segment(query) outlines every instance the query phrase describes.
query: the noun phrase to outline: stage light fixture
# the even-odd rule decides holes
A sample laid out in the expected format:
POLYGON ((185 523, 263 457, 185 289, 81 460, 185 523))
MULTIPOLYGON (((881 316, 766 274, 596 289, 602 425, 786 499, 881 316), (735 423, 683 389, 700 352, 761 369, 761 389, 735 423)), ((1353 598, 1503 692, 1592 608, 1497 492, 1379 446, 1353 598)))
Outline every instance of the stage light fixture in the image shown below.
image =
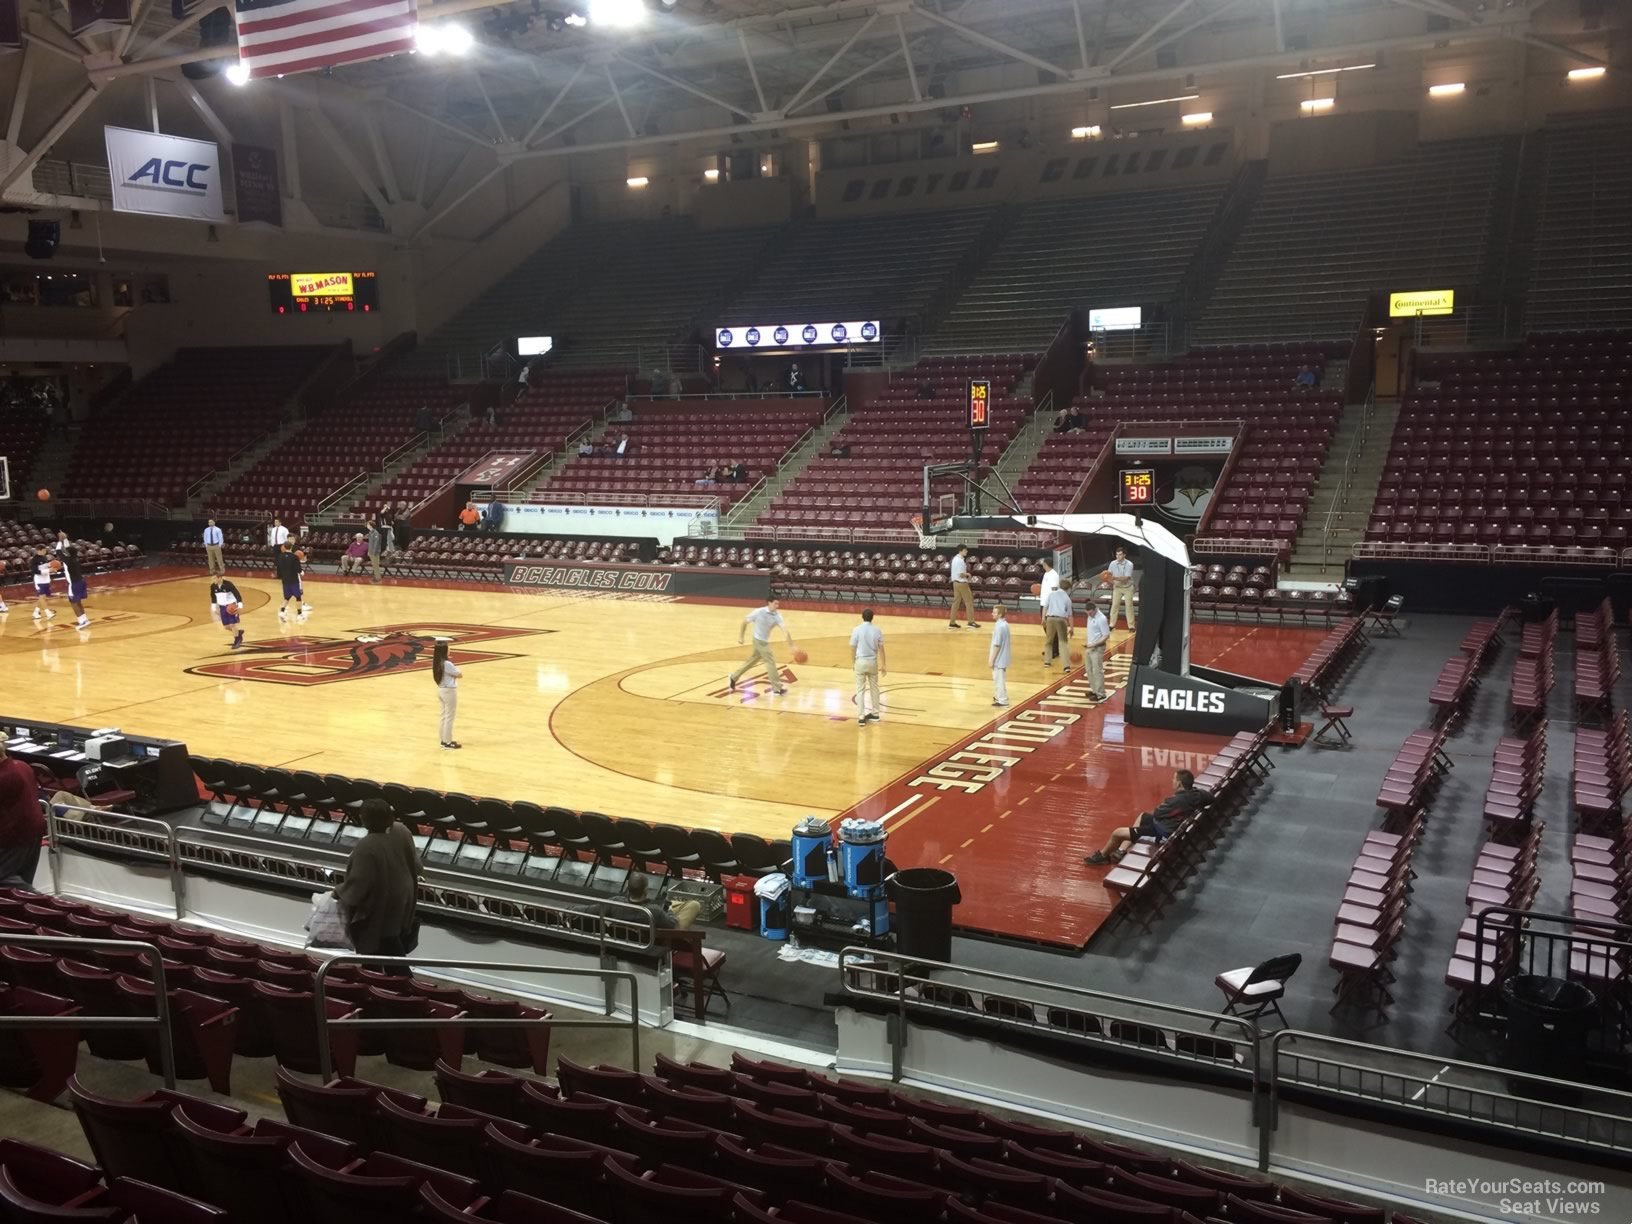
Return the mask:
POLYGON ((226 68, 223 75, 231 84, 241 87, 247 85, 250 79, 250 75, 248 67, 239 61, 226 68))
POLYGON ((1595 80, 1604 76, 1607 68, 1601 66, 1592 66, 1570 70, 1567 74, 1568 80, 1573 81, 1595 80))
POLYGON ((1431 85, 1428 90, 1429 95, 1435 97, 1442 97, 1458 95, 1464 92, 1466 88, 1465 83, 1456 82, 1431 85))
POLYGON ((592 24, 614 29, 629 29, 644 23, 648 14, 643 0, 590 0, 588 8, 588 19, 592 24))

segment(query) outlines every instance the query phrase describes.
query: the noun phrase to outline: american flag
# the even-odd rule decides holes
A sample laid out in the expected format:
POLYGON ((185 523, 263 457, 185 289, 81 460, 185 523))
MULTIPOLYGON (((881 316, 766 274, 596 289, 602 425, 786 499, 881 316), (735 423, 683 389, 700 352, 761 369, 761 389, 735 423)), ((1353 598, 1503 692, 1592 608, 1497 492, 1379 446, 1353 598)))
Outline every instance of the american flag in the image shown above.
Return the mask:
POLYGON ((303 72, 407 52, 413 49, 417 22, 416 0, 236 0, 235 13, 240 62, 254 78, 303 72))

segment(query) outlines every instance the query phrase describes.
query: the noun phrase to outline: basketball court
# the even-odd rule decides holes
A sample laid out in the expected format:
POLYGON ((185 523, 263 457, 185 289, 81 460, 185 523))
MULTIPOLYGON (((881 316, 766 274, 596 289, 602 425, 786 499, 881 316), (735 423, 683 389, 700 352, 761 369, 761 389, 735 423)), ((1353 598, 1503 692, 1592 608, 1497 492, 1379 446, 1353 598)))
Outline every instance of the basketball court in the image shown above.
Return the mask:
MULTIPOLYGON (((1174 768, 1201 769, 1224 738, 1126 728, 1119 714, 1131 634, 1115 632, 1107 669, 1111 700, 1095 706, 1069 678, 1040 667, 1041 629, 1017 618, 1009 710, 992 708, 987 631, 948 630, 939 609, 879 613, 887 648, 883 723, 858 727, 848 641, 855 612, 783 604, 785 620, 810 661, 795 666, 784 643, 775 644, 789 693, 776 697, 759 673, 731 692, 725 678, 750 652, 736 640, 746 606, 675 597, 532 594, 475 584, 381 584, 319 576, 308 582, 309 623, 279 625, 273 578, 234 576, 245 600, 246 645, 235 652, 209 614, 208 579, 195 570, 156 568, 92 580, 89 631, 75 631, 64 605, 55 621, 36 622, 18 590, 0 624, 0 660, 18 712, 34 718, 180 739, 196 754, 605 812, 610 815, 783 838, 805 815, 881 817, 890 829, 889 854, 900 865, 943 866, 959 875, 965 900, 954 916, 968 930, 1080 948, 1109 913, 1112 901, 1080 859, 1114 828, 1169 793, 1174 768), (456 736, 463 750, 440 749, 429 643, 438 635, 454 638, 452 656, 463 669, 456 736)), ((1195 624, 1194 660, 1278 680, 1295 669, 1324 634, 1321 630, 1195 624)))

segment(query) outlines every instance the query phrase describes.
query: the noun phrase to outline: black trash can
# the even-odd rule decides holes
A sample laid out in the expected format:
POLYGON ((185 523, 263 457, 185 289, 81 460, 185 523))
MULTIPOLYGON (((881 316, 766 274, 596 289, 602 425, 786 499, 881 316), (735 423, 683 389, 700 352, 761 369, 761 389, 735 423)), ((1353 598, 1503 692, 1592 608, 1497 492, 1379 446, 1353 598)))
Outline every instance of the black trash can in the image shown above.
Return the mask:
POLYGON ((1501 989, 1507 1020, 1504 1061, 1511 1070, 1563 1080, 1578 1081, 1584 1076, 1586 1036, 1596 1021, 1597 999, 1593 991, 1578 983, 1544 975, 1516 975, 1503 983, 1501 989))
POLYGON ((905 956, 944 962, 951 961, 952 908, 962 900, 956 877, 952 873, 934 868, 908 868, 888 876, 885 882, 886 895, 895 905, 894 927, 898 952, 905 956))

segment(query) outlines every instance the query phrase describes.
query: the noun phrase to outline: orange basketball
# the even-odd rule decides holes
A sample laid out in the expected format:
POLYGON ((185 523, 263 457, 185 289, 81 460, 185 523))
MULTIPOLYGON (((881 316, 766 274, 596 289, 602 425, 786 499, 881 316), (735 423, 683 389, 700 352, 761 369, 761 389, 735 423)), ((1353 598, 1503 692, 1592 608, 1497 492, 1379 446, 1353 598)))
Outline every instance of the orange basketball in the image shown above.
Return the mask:
POLYGON ((1101 572, 1098 580, 1101 586, 1109 586, 1112 582, 1112 576, 1109 570, 1101 572))
POLYGON ((800 650, 795 650, 792 655, 794 663, 803 664, 808 662, 809 657, 806 651, 800 650))
POLYGON ((59 573, 63 570, 63 565, 60 559, 54 558, 50 560, 48 568, 53 573, 59 573))
POLYGON ((40 488, 36 494, 37 499, 42 502, 46 502, 50 500, 52 495, 49 489, 45 488, 40 488))
POLYGON ((236 603, 231 603, 226 606, 226 611, 232 615, 238 615, 242 609, 240 604, 236 603))
POLYGON ((1031 586, 1031 594, 1034 596, 1040 596, 1041 592, 1041 583, 1033 583, 1031 586))
POLYGON ((307 560, 307 555, 304 549, 298 549, 294 551, 297 559, 303 563, 307 560))

